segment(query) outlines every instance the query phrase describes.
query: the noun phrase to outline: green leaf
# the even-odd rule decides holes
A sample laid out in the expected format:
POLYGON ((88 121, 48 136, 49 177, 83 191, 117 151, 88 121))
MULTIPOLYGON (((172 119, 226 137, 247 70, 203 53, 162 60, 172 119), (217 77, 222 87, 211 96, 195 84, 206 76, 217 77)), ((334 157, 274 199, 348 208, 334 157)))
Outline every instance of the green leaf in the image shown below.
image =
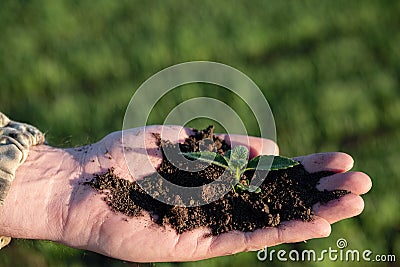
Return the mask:
POLYGON ((219 166, 226 168, 228 167, 228 164, 224 157, 217 153, 208 151, 204 151, 202 152, 194 152, 180 153, 182 154, 186 157, 190 159, 199 160, 205 162, 211 163, 216 165, 219 166))
POLYGON ((261 155, 254 158, 249 161, 247 166, 247 170, 256 170, 254 169, 261 170, 271 170, 275 156, 271 155, 261 155))
POLYGON ((250 160, 247 166, 247 170, 275 170, 286 169, 295 166, 299 164, 299 162, 298 162, 286 157, 269 155, 260 155, 250 160))
POLYGON ((249 186, 239 183, 237 184, 236 184, 234 188, 239 191, 239 190, 242 191, 247 191, 253 193, 260 193, 261 191, 262 190, 258 187, 253 185, 249 185, 249 186))
POLYGON ((243 146, 237 146, 233 148, 229 154, 230 154, 229 167, 232 169, 237 169, 241 170, 245 168, 247 164, 249 155, 249 152, 247 148, 243 146))
POLYGON ((257 193, 257 194, 261 192, 261 188, 258 187, 253 185, 249 185, 247 190, 250 192, 257 193))
POLYGON ((227 163, 228 162, 229 162, 231 155, 231 150, 229 150, 225 152, 224 156, 223 156, 227 163))
POLYGON ((238 183, 235 185, 235 189, 238 190, 246 191, 248 188, 248 187, 240 183, 238 183))

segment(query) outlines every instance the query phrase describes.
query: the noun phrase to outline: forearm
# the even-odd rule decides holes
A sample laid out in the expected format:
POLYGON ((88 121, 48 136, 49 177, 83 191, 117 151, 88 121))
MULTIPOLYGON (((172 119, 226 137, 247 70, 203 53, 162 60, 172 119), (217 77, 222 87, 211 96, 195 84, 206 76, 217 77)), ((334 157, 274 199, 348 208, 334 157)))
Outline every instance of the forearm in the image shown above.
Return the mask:
POLYGON ((58 240, 62 234, 63 224, 63 218, 68 210, 69 201, 72 189, 72 181, 80 176, 80 161, 82 157, 82 153, 73 149, 62 149, 41 145, 32 148, 26 161, 18 168, 14 182, 13 182, 4 204, 0 209, 0 235, 7 235, 13 237, 40 239, 58 240))

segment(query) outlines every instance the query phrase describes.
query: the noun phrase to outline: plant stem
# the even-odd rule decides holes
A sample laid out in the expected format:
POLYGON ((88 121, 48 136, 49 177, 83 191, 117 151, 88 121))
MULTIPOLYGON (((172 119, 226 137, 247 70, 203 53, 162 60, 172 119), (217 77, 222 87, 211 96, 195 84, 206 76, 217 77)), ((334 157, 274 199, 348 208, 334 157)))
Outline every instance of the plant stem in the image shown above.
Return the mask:
POLYGON ((236 168, 236 176, 235 174, 236 183, 239 183, 240 181, 240 179, 239 168, 236 168))

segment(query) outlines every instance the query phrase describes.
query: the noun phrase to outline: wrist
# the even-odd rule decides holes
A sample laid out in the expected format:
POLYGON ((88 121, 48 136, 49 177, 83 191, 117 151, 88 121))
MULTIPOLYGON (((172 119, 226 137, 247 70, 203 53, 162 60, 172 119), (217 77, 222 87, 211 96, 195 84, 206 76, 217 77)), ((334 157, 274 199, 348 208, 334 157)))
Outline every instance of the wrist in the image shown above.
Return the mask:
POLYGON ((17 170, 16 175, 4 204, 0 209, 0 235, 4 235, 19 238, 59 240, 62 234, 64 217, 68 212, 68 206, 72 191, 73 184, 72 181, 80 177, 81 173, 80 163, 83 156, 82 152, 72 149, 64 149, 56 148, 44 145, 32 147, 26 160, 17 170))

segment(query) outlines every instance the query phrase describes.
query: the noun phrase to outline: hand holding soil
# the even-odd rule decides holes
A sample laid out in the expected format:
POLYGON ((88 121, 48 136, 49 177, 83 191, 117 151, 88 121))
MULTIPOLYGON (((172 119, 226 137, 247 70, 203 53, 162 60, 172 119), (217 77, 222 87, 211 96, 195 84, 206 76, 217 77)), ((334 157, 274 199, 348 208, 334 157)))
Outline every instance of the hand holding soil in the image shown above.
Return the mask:
MULTIPOLYGON (((73 149, 60 149, 42 145, 34 148, 26 161, 18 171, 0 218, 0 233, 15 237, 53 240, 70 246, 90 250, 119 259, 140 262, 171 261, 185 261, 196 260, 269 247, 282 243, 299 241, 328 236, 331 229, 329 224, 360 214, 363 209, 363 200, 359 195, 367 192, 372 185, 368 176, 359 172, 347 172, 353 167, 353 159, 348 155, 341 152, 316 154, 294 158, 302 165, 303 173, 318 173, 319 177, 311 175, 315 179, 322 177, 316 185, 317 191, 346 190, 352 192, 324 204, 316 203, 310 209, 310 216, 306 218, 301 217, 307 210, 305 204, 299 205, 303 210, 298 214, 300 219, 281 221, 274 227, 261 227, 257 225, 234 223, 225 228, 207 227, 193 227, 186 222, 197 220, 190 217, 192 211, 188 211, 188 217, 182 223, 187 225, 183 228, 176 227, 171 219, 171 212, 177 214, 183 211, 171 208, 168 214, 157 214, 153 211, 146 211, 147 206, 135 208, 129 194, 113 203, 113 190, 124 187, 132 194, 135 180, 150 177, 157 170, 164 168, 163 153, 159 146, 161 140, 168 140, 171 144, 184 143, 186 138, 194 134, 191 130, 175 126, 152 126, 145 128, 135 128, 123 136, 130 139, 130 147, 125 147, 126 157, 134 159, 133 178, 126 166, 120 132, 112 133, 95 144, 73 149), (102 181, 107 183, 99 184, 101 175, 107 174, 108 178, 102 181), (91 185, 102 192, 94 190, 87 183, 92 181, 91 185), (143 143, 149 156, 143 152, 143 143), (156 136, 163 130, 161 139, 156 136), (239 231, 248 228, 247 232, 239 231)), ((277 153, 276 145, 272 141, 246 136, 231 136, 231 140, 220 134, 221 140, 226 139, 227 146, 244 145, 249 141, 250 158, 261 154, 270 154, 277 153)), ((273 205, 273 199, 264 203, 268 209, 267 215, 272 213, 271 225, 275 225, 277 215, 286 216, 282 209, 273 205)), ((243 197, 237 193, 229 193, 231 198, 223 203, 237 203, 237 199, 243 197)), ((276 183, 271 179, 269 186, 279 185, 281 180, 276 174, 276 183)), ((204 222, 209 224, 210 214, 209 209, 204 215, 204 222)), ((243 198, 252 199, 255 193, 245 192, 249 196, 243 198)), ((266 185, 260 188, 267 194, 266 185)), ((298 185, 302 181, 292 180, 298 185)))

